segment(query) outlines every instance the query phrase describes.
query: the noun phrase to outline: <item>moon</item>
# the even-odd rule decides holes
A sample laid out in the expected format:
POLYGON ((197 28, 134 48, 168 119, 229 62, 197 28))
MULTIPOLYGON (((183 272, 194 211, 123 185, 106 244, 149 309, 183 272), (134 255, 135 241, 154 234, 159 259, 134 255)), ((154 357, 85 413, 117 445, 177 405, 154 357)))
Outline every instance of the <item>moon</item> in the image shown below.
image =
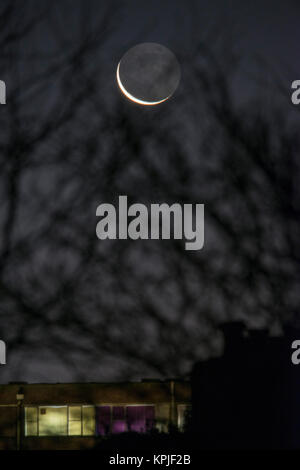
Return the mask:
POLYGON ((166 47, 156 43, 143 43, 135 46, 128 50, 121 59, 117 67, 116 76, 118 85, 122 93, 130 100, 141 105, 150 106, 157 105, 167 100, 172 96, 179 84, 180 78, 180 67, 174 54, 166 47))

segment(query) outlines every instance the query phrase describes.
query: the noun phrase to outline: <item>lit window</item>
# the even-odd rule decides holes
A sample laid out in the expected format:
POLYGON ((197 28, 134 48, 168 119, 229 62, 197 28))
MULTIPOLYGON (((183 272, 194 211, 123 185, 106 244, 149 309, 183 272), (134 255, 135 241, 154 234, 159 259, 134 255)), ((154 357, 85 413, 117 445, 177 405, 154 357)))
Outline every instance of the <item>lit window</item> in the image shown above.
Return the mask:
POLYGON ((96 407, 96 429, 97 435, 106 435, 112 433, 120 433, 128 431, 142 433, 148 432, 154 428, 155 408, 153 405, 138 405, 120 406, 105 405, 96 407))
POLYGON ((25 435, 30 436, 36 436, 37 434, 37 418, 38 420, 37 411, 37 407, 26 407, 25 410, 25 435))
POLYGON ((184 431, 189 419, 191 411, 191 406, 189 405, 178 405, 177 409, 178 411, 178 427, 179 431, 183 432, 184 431))
POLYGON ((156 428, 159 432, 168 433, 169 428, 170 416, 170 404, 168 403, 160 403, 155 405, 155 424, 156 428))
POLYGON ((95 407, 93 406, 83 406, 82 409, 82 433, 84 436, 93 435, 95 434, 95 407))
POLYGON ((95 406, 41 406, 39 407, 25 407, 25 436, 82 436, 95 435, 95 406))
POLYGON ((111 432, 115 434, 127 431, 127 427, 125 417, 125 407, 123 406, 116 406, 112 407, 112 427, 111 432))
POLYGON ((128 429, 131 431, 141 433, 149 432, 154 426, 155 411, 154 406, 145 405, 140 405, 136 406, 127 406, 127 415, 128 429))
POLYGON ((67 413, 67 406, 61 407, 39 407, 39 436, 56 436, 67 435, 68 426, 67 413))
POLYGON ((69 409, 69 422, 68 420, 69 427, 68 434, 71 435, 80 435, 82 434, 81 425, 82 420, 81 415, 81 406, 70 406, 69 409))

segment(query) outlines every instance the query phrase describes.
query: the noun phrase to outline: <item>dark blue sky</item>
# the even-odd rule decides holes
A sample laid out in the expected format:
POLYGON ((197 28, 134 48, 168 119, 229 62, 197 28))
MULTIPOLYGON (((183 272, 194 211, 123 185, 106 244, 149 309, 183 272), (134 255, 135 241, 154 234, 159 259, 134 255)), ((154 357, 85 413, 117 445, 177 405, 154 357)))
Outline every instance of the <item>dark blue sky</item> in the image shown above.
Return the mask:
POLYGON ((284 73, 283 67, 289 67, 300 73, 299 54, 299 29, 300 5, 297 1, 289 0, 285 2, 278 0, 255 0, 250 2, 235 0, 220 0, 188 2, 167 0, 163 2, 156 0, 150 2, 133 1, 129 2, 123 2, 123 13, 118 32, 115 38, 116 43, 121 36, 125 47, 141 40, 148 41, 153 40, 168 44, 181 53, 188 54, 194 42, 207 34, 208 30, 216 30, 215 35, 216 42, 219 41, 219 34, 226 42, 231 38, 238 50, 249 60, 257 55, 261 56, 284 73))

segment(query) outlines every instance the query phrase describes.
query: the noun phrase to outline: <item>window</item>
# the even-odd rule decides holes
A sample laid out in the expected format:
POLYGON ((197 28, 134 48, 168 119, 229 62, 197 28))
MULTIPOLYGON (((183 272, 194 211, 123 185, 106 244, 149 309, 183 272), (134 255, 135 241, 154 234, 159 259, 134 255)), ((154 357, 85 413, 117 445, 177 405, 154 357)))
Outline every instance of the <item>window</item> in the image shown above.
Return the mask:
POLYGON ((26 407, 25 410, 25 435, 28 436, 36 436, 37 434, 37 407, 26 407))
POLYGON ((39 435, 42 436, 56 436, 67 435, 67 409, 66 405, 61 407, 39 407, 38 425, 39 435))
POLYGON ((115 406, 113 407, 112 408, 112 430, 111 428, 112 433, 119 433, 127 431, 127 427, 125 413, 125 407, 123 406, 115 406))
POLYGON ((93 406, 83 406, 82 409, 82 434, 85 436, 94 435, 95 433, 95 407, 93 406))
POLYGON ((167 433, 169 429, 170 415, 170 404, 168 403, 160 403, 155 406, 156 417, 155 415, 156 421, 156 429, 160 432, 167 433))
POLYGON ((181 404, 183 405, 178 405, 177 409, 178 413, 178 427, 179 431, 183 432, 184 431, 190 417, 191 411, 191 405, 185 405, 181 404))
POLYGON ((134 432, 143 433, 150 431, 154 426, 154 406, 127 406, 127 416, 128 426, 129 430, 134 432))
POLYGON ((110 433, 111 427, 111 407, 109 406, 98 406, 96 409, 96 431, 97 435, 105 435, 110 433))
POLYGON ((71 435, 81 435, 82 431, 81 430, 82 420, 81 413, 82 409, 81 406, 70 406, 69 409, 69 416, 68 423, 69 427, 68 434, 71 435))
POLYGON ((28 436, 82 436, 95 435, 95 410, 94 406, 40 406, 38 407, 25 407, 25 435, 28 436))
POLYGON ((140 405, 118 406, 105 405, 96 407, 96 431, 97 435, 106 435, 110 433, 119 433, 129 431, 143 433, 150 431, 154 426, 154 421, 155 413, 153 405, 140 405))

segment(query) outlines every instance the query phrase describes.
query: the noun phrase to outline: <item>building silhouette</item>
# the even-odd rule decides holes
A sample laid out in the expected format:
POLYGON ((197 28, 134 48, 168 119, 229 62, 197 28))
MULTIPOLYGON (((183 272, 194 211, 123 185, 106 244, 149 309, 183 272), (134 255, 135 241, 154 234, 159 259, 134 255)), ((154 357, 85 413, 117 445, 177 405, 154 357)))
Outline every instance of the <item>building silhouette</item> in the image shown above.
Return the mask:
POLYGON ((242 322, 234 322, 222 325, 225 343, 223 357, 213 358, 195 365, 192 376, 192 427, 194 439, 198 442, 200 447, 207 449, 283 449, 300 447, 300 367, 293 364, 291 360, 292 351, 291 344, 299 336, 299 332, 287 329, 284 335, 279 337, 271 337, 266 330, 247 330, 242 322))

